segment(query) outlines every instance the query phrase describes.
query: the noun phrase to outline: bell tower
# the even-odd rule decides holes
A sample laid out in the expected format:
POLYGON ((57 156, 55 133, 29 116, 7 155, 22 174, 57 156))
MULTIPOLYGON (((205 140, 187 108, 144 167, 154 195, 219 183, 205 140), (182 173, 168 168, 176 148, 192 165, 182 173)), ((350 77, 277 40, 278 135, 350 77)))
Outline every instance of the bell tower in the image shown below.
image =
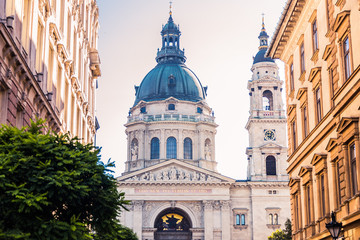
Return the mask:
POLYGON ((281 181, 289 179, 286 172, 287 147, 286 142, 286 118, 281 94, 282 90, 283 81, 280 80, 278 73, 278 67, 274 60, 265 56, 268 46, 268 39, 269 37, 266 31, 263 17, 262 22, 262 28, 259 37, 260 43, 258 52, 253 60, 253 64, 251 69, 252 73, 252 78, 248 82, 247 89, 248 87, 250 98, 250 115, 246 127, 249 133, 249 146, 246 151, 248 158, 248 180, 255 181, 274 181, 278 180, 281 181))

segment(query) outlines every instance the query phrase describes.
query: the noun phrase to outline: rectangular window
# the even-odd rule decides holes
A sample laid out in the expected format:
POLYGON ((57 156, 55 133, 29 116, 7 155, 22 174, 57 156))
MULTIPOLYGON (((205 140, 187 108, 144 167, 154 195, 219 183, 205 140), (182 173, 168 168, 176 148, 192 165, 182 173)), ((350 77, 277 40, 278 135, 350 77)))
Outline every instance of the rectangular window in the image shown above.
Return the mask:
POLYGON ((332 67, 329 68, 329 72, 330 88, 330 97, 333 98, 335 92, 334 73, 332 67))
POLYGON ((316 18, 312 24, 313 41, 313 48, 314 54, 318 49, 318 36, 317 23, 316 18))
POLYGON ((294 70, 293 63, 291 63, 290 66, 290 91, 293 91, 294 89, 294 70))
POLYGON ((16 114, 16 127, 19 128, 23 127, 24 119, 24 113, 22 109, 17 109, 16 114))
POLYGON ((320 177, 320 203, 321 213, 321 217, 325 216, 325 210, 326 212, 325 207, 325 182, 324 175, 323 173, 320 177))
POLYGON ((70 50, 71 40, 71 15, 69 12, 67 20, 67 46, 66 46, 68 51, 70 50))
POLYGON ((349 146, 350 158, 351 176, 352 191, 352 195, 355 195, 357 192, 357 177, 356 160, 356 151, 355 144, 353 143, 349 146))
POLYGON ((292 142, 293 152, 294 152, 297 146, 296 135, 296 123, 294 119, 291 123, 291 130, 292 142))
POLYGON ((300 66, 301 72, 302 74, 305 70, 305 62, 304 43, 301 43, 300 48, 300 66))
POLYGON ((47 84, 47 90, 48 92, 52 92, 53 88, 53 78, 54 70, 53 72, 54 66, 54 51, 50 46, 49 51, 48 67, 47 84))
POLYGON ((36 52, 36 69, 37 73, 41 73, 43 68, 43 49, 44 29, 43 25, 39 22, 38 23, 37 41, 36 52))
POLYGON ((321 120, 322 118, 322 114, 321 107, 322 109, 321 102, 321 96, 320 87, 319 87, 315 90, 315 94, 316 110, 316 119, 318 124, 321 120))
POLYGON ((7 102, 8 102, 7 95, 7 91, 0 86, 0 124, 5 124, 7 119, 7 107, 8 109, 7 102))
POLYGON ((62 96, 61 98, 62 86, 62 69, 60 65, 58 65, 57 73, 57 77, 56 82, 57 80, 56 87, 57 90, 56 95, 56 105, 59 112, 62 110, 61 107, 61 102, 62 96))
POLYGON ((310 184, 307 184, 305 188, 306 188, 306 202, 307 218, 307 224, 310 224, 311 222, 311 218, 312 220, 311 215, 311 189, 310 184))
POLYGON ((295 230, 299 230, 301 226, 300 211, 300 202, 299 193, 297 192, 294 196, 294 201, 295 207, 294 205, 295 211, 295 230))
POLYGON ((23 10, 22 21, 21 40, 22 45, 25 50, 28 54, 29 47, 29 43, 30 17, 31 12, 30 9, 30 0, 24 0, 23 3, 23 10))
POLYGON ((343 41, 343 58, 344 64, 345 78, 346 80, 350 77, 351 73, 350 57, 350 53, 349 48, 350 50, 349 43, 349 39, 347 36, 343 41))
POLYGON ((336 179, 337 187, 337 191, 338 189, 337 193, 338 207, 342 204, 341 191, 340 174, 340 161, 337 161, 336 166, 336 176, 337 174, 335 181, 336 179))
POLYGON ((302 108, 303 124, 303 129, 304 137, 305 139, 308 135, 308 118, 307 107, 306 105, 302 108))

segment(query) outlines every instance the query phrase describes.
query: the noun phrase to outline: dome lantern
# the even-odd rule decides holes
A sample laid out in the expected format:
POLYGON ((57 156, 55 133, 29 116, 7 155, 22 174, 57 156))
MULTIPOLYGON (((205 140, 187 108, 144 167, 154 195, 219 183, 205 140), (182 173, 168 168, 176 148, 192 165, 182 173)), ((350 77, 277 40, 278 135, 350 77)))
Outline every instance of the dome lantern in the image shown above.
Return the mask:
POLYGON ((184 51, 180 49, 180 39, 181 33, 178 26, 174 23, 172 16, 171 5, 170 7, 169 18, 167 23, 163 27, 161 32, 162 40, 162 45, 161 49, 157 53, 156 60, 158 63, 169 62, 185 63, 186 59, 185 54, 184 56, 184 51))

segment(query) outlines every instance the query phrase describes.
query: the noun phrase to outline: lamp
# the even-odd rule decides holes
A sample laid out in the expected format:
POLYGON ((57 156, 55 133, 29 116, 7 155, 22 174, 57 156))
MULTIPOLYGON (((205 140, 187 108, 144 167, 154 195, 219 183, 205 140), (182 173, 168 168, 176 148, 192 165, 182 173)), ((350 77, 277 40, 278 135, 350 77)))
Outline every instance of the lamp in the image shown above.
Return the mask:
POLYGON ((335 214, 332 210, 331 217, 331 222, 326 224, 326 227, 330 233, 333 239, 336 240, 338 237, 340 233, 342 227, 342 223, 337 222, 335 218, 335 214))

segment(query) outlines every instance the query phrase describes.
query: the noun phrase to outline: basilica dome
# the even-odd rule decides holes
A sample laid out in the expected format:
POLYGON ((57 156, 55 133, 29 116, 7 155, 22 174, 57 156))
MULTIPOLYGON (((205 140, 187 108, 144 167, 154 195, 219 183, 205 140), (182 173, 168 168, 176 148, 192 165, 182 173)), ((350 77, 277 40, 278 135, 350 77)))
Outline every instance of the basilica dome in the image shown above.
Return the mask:
POLYGON ((164 63, 160 63, 146 75, 137 90, 136 95, 135 105, 142 100, 147 102, 151 101, 162 100, 172 97, 181 100, 191 101, 196 102, 205 99, 205 94, 204 89, 201 84, 199 80, 193 72, 187 67, 181 63, 174 63, 166 62, 164 63))
POLYGON ((140 85, 135 87, 136 93, 136 98, 134 104, 135 107, 140 101, 144 101, 148 102, 153 101, 164 100, 170 97, 173 97, 179 100, 197 102, 205 99, 206 91, 206 87, 204 88, 195 74, 185 65, 186 59, 184 52, 185 51, 180 49, 180 39, 181 33, 178 26, 174 23, 171 11, 168 21, 165 26, 164 25, 161 32, 162 40, 162 48, 157 53, 156 60, 158 64, 145 76, 140 85))

